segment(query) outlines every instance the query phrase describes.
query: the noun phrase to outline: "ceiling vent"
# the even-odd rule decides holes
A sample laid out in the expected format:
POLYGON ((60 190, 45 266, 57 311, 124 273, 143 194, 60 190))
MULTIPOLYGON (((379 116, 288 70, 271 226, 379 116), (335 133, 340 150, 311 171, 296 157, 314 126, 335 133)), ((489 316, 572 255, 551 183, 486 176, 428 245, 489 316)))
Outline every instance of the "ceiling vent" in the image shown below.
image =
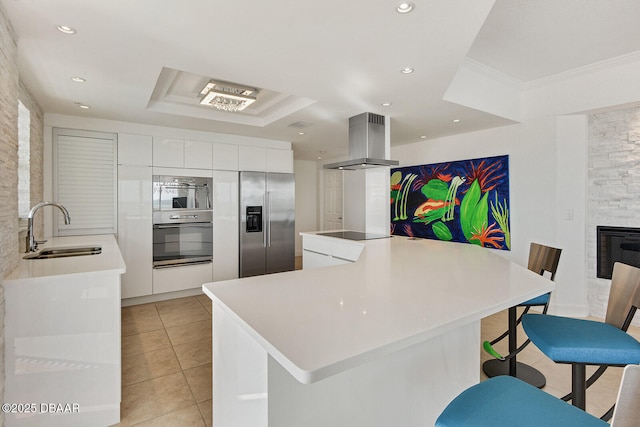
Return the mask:
POLYGON ((290 124, 287 126, 297 129, 302 129, 312 125, 312 123, 302 121, 298 121, 290 124))

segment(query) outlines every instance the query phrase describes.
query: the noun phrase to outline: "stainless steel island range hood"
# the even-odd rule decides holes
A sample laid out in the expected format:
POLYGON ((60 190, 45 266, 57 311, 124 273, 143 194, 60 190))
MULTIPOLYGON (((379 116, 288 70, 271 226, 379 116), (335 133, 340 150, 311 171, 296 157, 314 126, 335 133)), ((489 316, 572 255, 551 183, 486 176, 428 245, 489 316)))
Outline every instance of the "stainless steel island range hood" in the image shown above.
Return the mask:
POLYGON ((324 169, 353 170, 385 166, 394 166, 399 165, 399 161, 386 159, 385 146, 385 116, 379 115, 372 113, 362 113, 349 119, 349 160, 323 165, 324 169))

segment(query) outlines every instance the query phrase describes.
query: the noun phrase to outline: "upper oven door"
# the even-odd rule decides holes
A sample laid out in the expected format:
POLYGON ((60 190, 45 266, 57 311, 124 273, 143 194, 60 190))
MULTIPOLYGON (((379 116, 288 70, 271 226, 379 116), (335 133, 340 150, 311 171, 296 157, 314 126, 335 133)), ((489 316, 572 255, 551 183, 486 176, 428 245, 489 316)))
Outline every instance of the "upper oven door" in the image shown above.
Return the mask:
POLYGON ((211 209, 211 198, 212 178, 200 177, 168 176, 162 175, 153 175, 153 207, 154 211, 166 211, 186 209, 193 210, 207 210, 211 209))

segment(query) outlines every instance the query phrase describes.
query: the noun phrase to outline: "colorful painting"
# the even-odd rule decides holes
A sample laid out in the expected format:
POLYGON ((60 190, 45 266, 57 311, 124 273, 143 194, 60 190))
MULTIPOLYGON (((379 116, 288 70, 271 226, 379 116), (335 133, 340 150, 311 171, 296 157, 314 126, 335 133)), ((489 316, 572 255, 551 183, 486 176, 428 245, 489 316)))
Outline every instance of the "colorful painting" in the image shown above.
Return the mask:
POLYGON ((391 234, 398 235, 468 243, 501 250, 510 250, 509 185, 509 167, 508 156, 501 156, 391 169, 391 234))

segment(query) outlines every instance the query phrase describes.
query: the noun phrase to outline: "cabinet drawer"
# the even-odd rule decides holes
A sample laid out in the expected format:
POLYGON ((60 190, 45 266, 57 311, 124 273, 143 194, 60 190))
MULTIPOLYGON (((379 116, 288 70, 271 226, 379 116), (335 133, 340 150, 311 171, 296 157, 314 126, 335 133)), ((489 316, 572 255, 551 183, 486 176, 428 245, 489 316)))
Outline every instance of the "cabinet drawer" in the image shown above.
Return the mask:
POLYGON ((321 254, 331 255, 331 256, 354 262, 358 259, 364 247, 364 244, 350 241, 343 241, 339 239, 323 237, 319 237, 304 235, 303 238, 303 249, 321 254))
POLYGON ((208 283, 212 281, 212 263, 156 269, 153 269, 153 293, 156 294, 196 288, 200 288, 204 283, 208 283))

